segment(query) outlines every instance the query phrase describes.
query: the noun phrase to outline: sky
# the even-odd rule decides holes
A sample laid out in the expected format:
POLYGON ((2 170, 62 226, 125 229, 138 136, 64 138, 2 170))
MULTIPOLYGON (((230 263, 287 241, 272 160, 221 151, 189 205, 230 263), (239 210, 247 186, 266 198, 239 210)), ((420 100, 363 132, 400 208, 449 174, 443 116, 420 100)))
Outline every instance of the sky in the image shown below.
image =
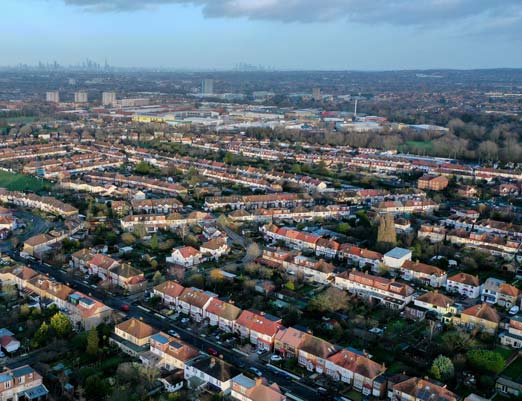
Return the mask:
POLYGON ((88 58, 103 63, 105 59, 113 66, 154 68, 158 67, 201 70, 230 69, 239 62, 288 70, 373 70, 522 67, 522 0, 0 0, 0 11, 3 17, 0 26, 0 65, 35 64, 39 61, 77 64, 88 58))

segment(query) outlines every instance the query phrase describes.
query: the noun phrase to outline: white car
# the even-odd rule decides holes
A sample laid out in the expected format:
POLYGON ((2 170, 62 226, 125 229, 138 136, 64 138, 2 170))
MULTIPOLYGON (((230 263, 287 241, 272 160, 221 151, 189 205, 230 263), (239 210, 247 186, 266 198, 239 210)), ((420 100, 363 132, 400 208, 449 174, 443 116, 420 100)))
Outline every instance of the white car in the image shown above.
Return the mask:
POLYGON ((260 377, 262 376, 262 372, 258 369, 254 367, 250 367, 249 370, 250 371, 256 375, 256 376, 260 377))
POLYGON ((272 355, 270 358, 271 361, 282 361, 282 357, 278 355, 272 355))
POLYGON ((511 307, 508 313, 511 315, 516 315, 520 310, 520 308, 519 307, 515 305, 516 306, 511 307))

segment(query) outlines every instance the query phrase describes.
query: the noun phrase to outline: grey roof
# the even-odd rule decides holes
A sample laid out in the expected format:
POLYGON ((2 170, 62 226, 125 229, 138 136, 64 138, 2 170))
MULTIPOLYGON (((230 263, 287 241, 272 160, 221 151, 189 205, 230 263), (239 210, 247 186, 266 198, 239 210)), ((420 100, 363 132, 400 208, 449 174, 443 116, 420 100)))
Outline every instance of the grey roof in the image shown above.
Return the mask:
POLYGON ((30 366, 23 366, 19 368, 13 370, 12 373, 15 378, 18 377, 20 377, 34 372, 34 369, 30 366))
POLYGON ((19 396, 24 396, 29 399, 31 400, 33 399, 37 399, 44 396, 48 394, 48 392, 47 388, 43 385, 39 385, 39 386, 26 390, 20 393, 19 392, 19 396))
POLYGON ((230 364, 229 364, 222 360, 214 357, 205 357, 203 358, 195 360, 189 364, 194 368, 222 382, 225 382, 236 376, 240 373, 239 369, 230 364))
POLYGON ((249 378, 242 374, 239 375, 233 378, 233 382, 237 383, 241 386, 245 388, 251 388, 255 386, 255 381, 249 378))
POLYGON ((411 251, 407 249, 398 247, 396 247, 386 253, 385 256, 390 257, 396 259, 400 259, 408 255, 409 254, 411 254, 411 251))

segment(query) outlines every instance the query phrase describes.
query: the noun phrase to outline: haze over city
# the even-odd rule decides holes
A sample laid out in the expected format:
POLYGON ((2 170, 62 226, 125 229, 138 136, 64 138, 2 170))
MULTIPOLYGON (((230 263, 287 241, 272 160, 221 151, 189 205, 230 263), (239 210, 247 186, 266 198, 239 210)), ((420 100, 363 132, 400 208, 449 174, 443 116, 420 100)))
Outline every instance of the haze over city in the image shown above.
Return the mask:
POLYGON ((65 64, 75 64, 87 58, 121 67, 162 67, 203 70, 216 69, 230 69, 238 63, 268 66, 277 69, 310 70, 388 70, 405 69, 518 67, 522 65, 522 6, 518 0, 491 1, 487 0, 392 0, 388 1, 338 0, 102 0, 3 0, 2 7, 3 22, 0 28, 0 35, 4 36, 0 57, 0 65, 34 64, 38 61, 65 64))

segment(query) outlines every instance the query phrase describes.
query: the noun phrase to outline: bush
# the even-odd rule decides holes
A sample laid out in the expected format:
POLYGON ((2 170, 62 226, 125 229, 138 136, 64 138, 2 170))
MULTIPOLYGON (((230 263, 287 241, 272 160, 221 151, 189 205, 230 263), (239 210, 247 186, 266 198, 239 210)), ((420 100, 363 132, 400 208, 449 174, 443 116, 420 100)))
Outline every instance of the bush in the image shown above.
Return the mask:
POLYGON ((470 366, 479 371, 483 372, 487 372, 495 374, 500 373, 504 369, 505 365, 505 361, 504 357, 500 354, 496 352, 488 350, 482 349, 475 349, 467 352, 467 356, 470 366))

